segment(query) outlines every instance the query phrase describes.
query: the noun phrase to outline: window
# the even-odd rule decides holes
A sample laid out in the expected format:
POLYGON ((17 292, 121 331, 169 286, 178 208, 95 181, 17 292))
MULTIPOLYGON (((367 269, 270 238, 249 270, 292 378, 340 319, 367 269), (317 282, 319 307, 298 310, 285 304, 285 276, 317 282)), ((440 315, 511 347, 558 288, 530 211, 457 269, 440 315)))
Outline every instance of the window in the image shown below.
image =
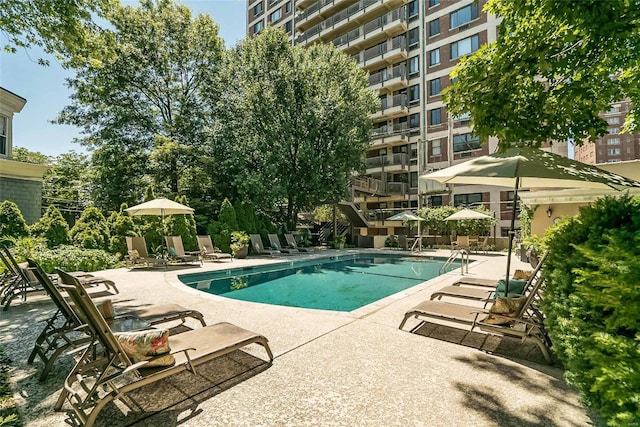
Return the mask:
POLYGON ((620 148, 615 148, 611 149, 608 149, 607 152, 608 155, 620 155, 621 153, 621 152, 620 148))
POLYGON ((8 124, 8 118, 5 116, 0 115, 0 155, 7 155, 7 140, 8 128, 7 130, 8 124))
POLYGON ((442 154, 441 151, 441 139, 438 139, 431 141, 431 155, 434 156, 439 156, 442 154))
POLYGON ((408 45, 410 46, 418 44, 419 40, 419 28, 412 28, 408 33, 408 45))
POLYGON ((620 138, 611 138, 607 140, 607 145, 619 145, 620 143, 620 138))
POLYGON ((443 206, 443 197, 441 196, 431 196, 430 199, 432 208, 433 207, 438 207, 443 206))
POLYGON ((437 108, 429 111, 430 125, 436 125, 441 124, 441 108, 437 108))
POLYGON ((468 151, 478 149, 480 148, 480 141, 478 136, 472 136, 469 132, 464 134, 454 135, 453 138, 453 151, 456 152, 468 151))
POLYGON ((420 97, 419 92, 419 85, 413 85, 408 88, 408 99, 410 103, 414 102, 419 101, 420 97))
POLYGON ((419 11, 419 5, 417 0, 413 0, 407 4, 407 9, 408 17, 411 18, 418 15, 419 11))
POLYGON ((287 14, 291 12, 291 1, 290 1, 285 4, 285 13, 287 13, 287 14))
POLYGON ((282 10, 281 9, 277 9, 277 10, 270 14, 270 23, 273 23, 277 21, 281 18, 282 14, 282 10))
POLYGON ((263 28, 263 23, 264 22, 260 21, 255 24, 254 23, 253 30, 254 34, 258 34, 263 28))
POLYGON ((611 125, 612 124, 619 124, 620 122, 620 118, 618 117, 611 117, 606 119, 607 123, 611 125))
POLYGON ((290 33, 291 33, 291 28, 292 26, 291 21, 287 21, 285 24, 285 32, 290 33))
POLYGON ((477 34, 450 44, 450 59, 454 59, 475 52, 479 47, 479 37, 477 34))
POLYGON ((463 206, 476 206, 482 203, 482 193, 471 193, 469 194, 464 194, 454 195, 454 204, 456 207, 463 206))
POLYGON ((450 28, 452 29, 465 24, 473 20, 478 18, 478 6, 476 2, 467 6, 450 13, 450 28))
POLYGON ((440 50, 441 49, 437 48, 435 49, 430 51, 429 54, 429 64, 430 66, 434 66, 440 64, 440 50))
POLYGON ((440 4, 440 0, 428 0, 428 3, 429 7, 434 7, 440 4))
POLYGON ((611 107, 608 112, 611 113, 616 113, 620 112, 620 106, 611 106, 611 107))
POLYGON ((420 114, 418 113, 414 113, 416 114, 411 114, 409 117, 409 128, 415 129, 416 128, 420 128, 420 114))
POLYGON ((440 32, 440 23, 439 19, 435 19, 435 20, 429 22, 429 36, 431 37, 439 34, 440 32))
POLYGON ((418 173, 416 172, 410 172, 409 177, 409 182, 410 188, 414 188, 418 187, 418 173))
POLYGON ((429 96, 435 96, 439 94, 441 90, 441 88, 440 77, 436 79, 430 80, 429 85, 429 96))
POLYGON ((255 5, 253 10, 254 12, 254 16, 256 16, 260 15, 263 11, 263 4, 264 3, 260 2, 259 3, 255 5))
POLYGON ((619 134, 620 130, 618 127, 614 127, 616 128, 609 128, 608 131, 609 134, 613 134, 615 135, 619 134))
POLYGON ((406 62, 408 63, 409 75, 411 75, 415 74, 419 72, 419 58, 420 57, 416 56, 411 58, 406 62))

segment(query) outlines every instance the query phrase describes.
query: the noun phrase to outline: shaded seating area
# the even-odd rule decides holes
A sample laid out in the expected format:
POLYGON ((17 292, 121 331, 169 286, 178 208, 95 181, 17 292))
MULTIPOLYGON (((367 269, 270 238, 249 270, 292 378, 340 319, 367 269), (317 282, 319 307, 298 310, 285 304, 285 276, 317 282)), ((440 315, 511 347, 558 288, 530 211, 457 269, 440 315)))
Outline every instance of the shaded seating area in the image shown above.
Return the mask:
POLYGON ((71 406, 80 424, 88 427, 93 426, 104 406, 116 399, 133 410, 132 403, 126 396, 130 392, 181 372, 189 371, 197 376, 197 366, 252 344, 259 344, 267 353, 269 365, 274 359, 266 337, 227 322, 223 322, 171 336, 164 330, 148 330, 115 335, 101 314, 83 289, 70 275, 64 279, 74 284, 63 286, 84 318, 91 340, 64 382, 64 387, 55 405, 55 410, 61 410, 65 403, 71 406), (152 340, 153 348, 149 345, 152 340))
POLYGON ((289 248, 298 250, 300 252, 313 253, 314 249, 312 248, 299 246, 293 234, 287 233, 289 234, 284 234, 285 239, 289 248))
POLYGON ((202 264, 202 260, 200 258, 200 251, 192 252, 185 252, 181 236, 165 236, 165 241, 167 246, 168 254, 168 261, 176 263, 185 263, 189 264, 196 263, 202 264))
POLYGON ((251 246, 253 253, 257 255, 268 255, 272 256, 276 255, 281 254, 280 250, 273 249, 269 249, 265 247, 259 234, 251 234, 250 236, 251 246))
POLYGON ((134 237, 130 236, 126 236, 126 241, 128 250, 128 254, 125 258, 125 262, 128 268, 143 267, 167 266, 167 260, 160 258, 150 257, 147 250, 147 246, 145 238, 140 236, 134 237))
MULTIPOLYGON (((46 320, 44 327, 38 336, 28 360, 29 364, 33 363, 37 355, 45 365, 40 376, 41 381, 47 377, 58 357, 70 349, 88 343, 88 338, 83 319, 67 301, 57 287, 50 278, 35 261, 28 259, 28 265, 42 287, 55 305, 57 309, 53 316, 46 320)), ((203 314, 195 310, 188 309, 176 304, 167 304, 145 307, 133 310, 129 309, 119 309, 111 304, 109 299, 96 303, 112 330, 125 331, 141 325, 151 327, 169 322, 180 321, 183 325, 188 317, 198 321, 202 326, 206 326, 203 314)), ((60 277, 61 282, 66 284, 75 283, 81 284, 77 277, 63 272, 60 277)))
POLYGON ((436 319, 458 324, 469 330, 478 330, 492 334, 518 338, 523 342, 528 341, 535 343, 542 353, 547 362, 551 364, 551 357, 549 351, 551 343, 544 325, 544 316, 537 306, 544 283, 544 275, 537 276, 527 294, 516 298, 498 297, 481 301, 476 305, 470 305, 430 300, 424 301, 407 311, 398 329, 403 329, 407 321, 414 316, 422 322, 411 330, 413 331, 428 319, 436 319))
POLYGON ((300 253, 299 252, 299 250, 295 248, 285 247, 282 246, 278 237, 277 234, 268 234, 268 238, 270 243, 271 249, 275 250, 279 250, 282 253, 291 255, 300 253))
POLYGON ((200 249, 200 255, 203 260, 219 261, 226 260, 233 261, 232 255, 227 253, 222 252, 221 250, 214 246, 211 240, 211 236, 207 235, 197 235, 198 246, 200 249))

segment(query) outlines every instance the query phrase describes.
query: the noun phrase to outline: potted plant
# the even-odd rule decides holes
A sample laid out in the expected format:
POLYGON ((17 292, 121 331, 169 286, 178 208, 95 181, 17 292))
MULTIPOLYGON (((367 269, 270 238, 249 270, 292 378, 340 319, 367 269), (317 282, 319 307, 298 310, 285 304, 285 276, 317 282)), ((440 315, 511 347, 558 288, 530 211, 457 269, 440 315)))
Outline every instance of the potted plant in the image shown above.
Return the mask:
POLYGON ((231 234, 231 243, 230 247, 232 251, 233 256, 238 259, 245 258, 248 254, 248 247, 250 239, 248 234, 242 231, 233 231, 231 234))
POLYGON ((337 249, 343 249, 346 241, 346 238, 347 237, 338 235, 339 236, 335 236, 333 240, 334 248, 337 249))

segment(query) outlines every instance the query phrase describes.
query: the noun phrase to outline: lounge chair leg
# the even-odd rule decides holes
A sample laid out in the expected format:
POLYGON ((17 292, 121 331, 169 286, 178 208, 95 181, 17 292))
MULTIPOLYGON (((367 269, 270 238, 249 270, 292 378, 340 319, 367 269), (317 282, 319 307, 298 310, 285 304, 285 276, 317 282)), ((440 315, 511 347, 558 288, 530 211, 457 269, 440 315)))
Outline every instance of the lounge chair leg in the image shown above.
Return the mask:
POLYGON ((415 314, 415 312, 407 312, 401 323, 399 327, 400 330, 402 330, 406 322, 409 318, 415 314))

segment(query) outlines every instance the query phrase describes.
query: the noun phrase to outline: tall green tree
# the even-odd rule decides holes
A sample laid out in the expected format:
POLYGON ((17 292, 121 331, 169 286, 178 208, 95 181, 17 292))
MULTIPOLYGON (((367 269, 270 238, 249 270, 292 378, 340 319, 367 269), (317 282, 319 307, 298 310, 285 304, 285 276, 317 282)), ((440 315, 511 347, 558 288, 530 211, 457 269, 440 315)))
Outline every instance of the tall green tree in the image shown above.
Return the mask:
POLYGON ((369 134, 371 126, 369 115, 375 110, 376 96, 370 89, 366 73, 351 58, 331 45, 317 44, 307 47, 292 45, 282 29, 269 27, 258 36, 246 40, 228 52, 221 78, 222 98, 213 98, 218 118, 214 152, 218 155, 220 165, 217 171, 216 184, 234 199, 250 200, 257 206, 270 211, 290 229, 294 229, 299 211, 311 208, 326 201, 335 201, 344 198, 352 172, 358 169, 370 140, 369 134))
MULTIPOLYGON (((198 249, 197 239, 196 224, 193 215, 188 215, 174 214, 176 215, 171 215, 167 218, 166 223, 167 235, 176 236, 181 236, 183 243, 184 249, 188 251, 194 251, 198 249)), ((175 199, 175 201, 189 207, 186 196, 180 196, 175 199)))
POLYGON ((20 162, 32 163, 42 165, 49 165, 51 162, 51 158, 42 153, 38 152, 31 151, 23 147, 13 147, 12 154, 12 160, 20 162))
POLYGON ((0 242, 6 245, 10 244, 10 240, 13 238, 18 238, 27 237, 29 233, 28 227, 24 218, 19 208, 14 202, 5 199, 0 205, 0 242))
POLYGON ((597 114, 610 108, 610 103, 628 98, 634 107, 628 114, 625 126, 628 131, 640 131, 640 122, 636 119, 640 96, 640 56, 636 53, 640 42, 640 8, 636 1, 618 0, 599 1, 595 0, 583 1, 530 0, 522 2, 507 0, 491 0, 485 5, 486 10, 502 18, 497 42, 481 47, 474 55, 462 59, 450 75, 457 80, 444 93, 452 116, 470 113, 475 131, 483 140, 492 135, 498 136, 503 149, 513 142, 523 142, 538 145, 544 141, 574 139, 578 145, 585 139, 593 141, 606 132, 607 123, 597 114))
POLYGON ((73 151, 61 154, 54 158, 49 169, 44 177, 43 190, 43 197, 47 202, 55 204, 72 204, 73 206, 82 210, 91 204, 90 189, 88 184, 90 173, 90 162, 87 155, 73 151))
POLYGON ((205 118, 201 89, 206 83, 209 90, 216 85, 209 84, 219 65, 223 45, 218 33, 218 27, 208 15, 199 15, 192 19, 190 10, 169 0, 142 0, 139 7, 121 6, 104 15, 113 29, 100 34, 100 40, 113 54, 107 60, 97 64, 90 61, 75 65, 76 76, 67 81, 73 91, 72 104, 64 108, 57 121, 83 128, 83 137, 79 140, 92 151, 95 170, 94 181, 97 191, 108 195, 110 203, 133 202, 130 198, 132 188, 139 196, 144 186, 140 184, 146 180, 153 181, 158 191, 171 197, 182 194, 184 176, 190 176, 191 170, 200 168, 199 160, 203 153, 205 118))
POLYGON ((45 240, 48 248, 54 248, 60 245, 64 245, 69 243, 69 226, 59 210, 53 205, 49 205, 45 213, 38 222, 37 222, 30 227, 30 232, 33 237, 43 237, 45 240))
POLYGON ((88 249, 99 249, 108 250, 110 241, 109 229, 106 219, 98 208, 94 207, 90 207, 85 209, 79 219, 71 229, 69 234, 71 242, 76 246, 82 247, 88 249))
POLYGON ((122 255, 127 254, 128 250, 126 240, 126 236, 136 236, 136 227, 132 218, 126 210, 128 206, 125 202, 120 207, 119 211, 113 211, 107 220, 109 228, 110 236, 109 250, 114 254, 118 253, 122 255))

